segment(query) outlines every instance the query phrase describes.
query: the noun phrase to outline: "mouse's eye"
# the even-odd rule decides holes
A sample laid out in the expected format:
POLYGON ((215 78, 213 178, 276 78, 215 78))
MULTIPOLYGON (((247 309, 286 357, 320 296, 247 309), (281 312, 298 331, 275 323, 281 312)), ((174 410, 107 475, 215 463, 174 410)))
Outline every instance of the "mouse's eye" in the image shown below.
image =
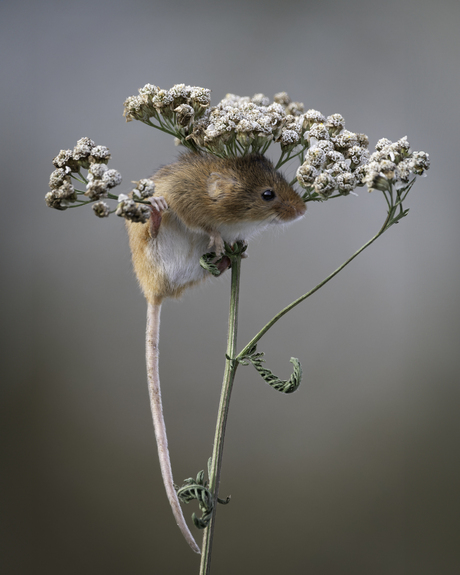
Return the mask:
POLYGON ((271 189, 268 189, 261 193, 261 195, 263 200, 265 201, 269 201, 273 200, 276 196, 275 192, 271 189))

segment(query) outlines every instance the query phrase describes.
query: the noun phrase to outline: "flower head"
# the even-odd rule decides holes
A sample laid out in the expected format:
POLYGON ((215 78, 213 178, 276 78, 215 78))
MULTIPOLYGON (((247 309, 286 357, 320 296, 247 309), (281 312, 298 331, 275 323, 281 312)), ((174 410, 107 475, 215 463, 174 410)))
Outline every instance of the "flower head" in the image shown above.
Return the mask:
POLYGON ((96 179, 102 179, 103 176, 108 169, 107 165, 103 163, 94 163, 89 167, 88 174, 88 178, 89 180, 96 179))
POLYGON ((105 171, 102 177, 102 181, 106 184, 108 188, 112 188, 120 184, 122 180, 121 174, 116 170, 112 169, 107 169, 109 170, 105 171))
POLYGON ((151 179, 142 179, 134 183, 136 184, 136 188, 132 192, 133 196, 139 198, 146 199, 154 195, 155 189, 155 182, 151 179))
POLYGON ((53 163, 56 168, 64 168, 64 169, 68 168, 70 172, 79 172, 79 165, 78 161, 74 159, 72 150, 68 149, 69 150, 61 150, 57 156, 53 159, 53 163))
POLYGON ((65 181, 66 183, 71 181, 70 177, 71 169, 67 166, 64 168, 59 168, 52 172, 49 183, 49 187, 52 189, 56 189, 63 185, 65 181))
POLYGON ((182 104, 173 110, 176 114, 176 120, 179 126, 185 127, 193 123, 194 118, 195 114, 193 107, 187 104, 182 104))
POLYGON ((110 209, 108 204, 103 201, 99 201, 95 203, 94 203, 92 207, 93 210, 96 216, 100 218, 108 217, 110 213, 110 209))
POLYGON ((286 113, 287 115, 300 116, 304 113, 304 107, 303 103, 297 102, 291 102, 287 105, 286 109, 286 113))
POLYGON ((287 107, 291 102, 291 100, 287 92, 283 91, 278 93, 274 95, 274 102, 279 104, 283 106, 283 107, 287 107))
POLYGON ((108 193, 108 189, 109 187, 106 182, 100 179, 94 179, 89 181, 86 187, 85 196, 92 200, 98 200, 102 197, 107 197, 108 193))
POLYGON ((383 191, 389 190, 391 183, 397 186, 407 184, 410 180, 410 174, 421 175, 430 167, 429 155, 424 152, 410 152, 410 145, 406 136, 394 143, 385 138, 380 139, 376 145, 376 151, 370 156, 369 161, 365 166, 363 181, 367 184, 369 191, 376 189, 383 191))
POLYGON ((89 157, 90 163, 108 163, 111 157, 111 155, 107 147, 99 145, 93 148, 89 157))
POLYGON ((117 215, 131 221, 138 223, 145 223, 149 219, 150 215, 150 209, 147 205, 137 204, 133 199, 123 199, 118 205, 116 211, 117 215))

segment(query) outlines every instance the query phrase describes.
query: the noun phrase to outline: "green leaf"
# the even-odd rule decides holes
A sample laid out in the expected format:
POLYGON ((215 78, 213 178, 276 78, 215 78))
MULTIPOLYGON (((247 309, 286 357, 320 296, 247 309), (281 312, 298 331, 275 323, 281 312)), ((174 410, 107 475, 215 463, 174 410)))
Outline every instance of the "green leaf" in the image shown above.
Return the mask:
POLYGON ((223 258, 218 259, 215 252, 210 252, 203 255, 200 259, 200 266, 211 274, 216 277, 220 276, 222 272, 218 268, 216 264, 223 258))
MULTIPOLYGON (((177 496, 181 502, 186 504, 197 499, 202 515, 199 519, 194 512, 191 518, 198 529, 203 529, 207 527, 212 516, 214 506, 213 501, 213 497, 208 488, 208 483, 204 478, 204 470, 197 473, 196 480, 192 478, 188 478, 184 480, 184 484, 180 487, 176 487, 177 496)), ((228 504, 231 497, 227 497, 225 501, 217 497, 217 502, 221 504, 228 504)))
POLYGON ((290 362, 294 365, 293 372, 288 380, 282 380, 272 373, 268 368, 264 367, 263 363, 265 363, 263 352, 256 352, 256 345, 253 348, 249 350, 248 354, 238 361, 243 365, 247 365, 251 363, 259 373, 266 383, 276 390, 287 394, 292 393, 297 390, 301 382, 302 374, 302 367, 300 361, 296 358, 291 357, 290 362))

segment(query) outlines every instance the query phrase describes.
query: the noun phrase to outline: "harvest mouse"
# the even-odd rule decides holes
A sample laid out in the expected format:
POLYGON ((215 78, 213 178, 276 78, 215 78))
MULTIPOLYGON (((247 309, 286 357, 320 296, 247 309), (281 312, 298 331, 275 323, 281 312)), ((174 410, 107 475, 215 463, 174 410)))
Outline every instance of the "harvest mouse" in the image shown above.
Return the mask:
MULTIPOLYGON (((160 311, 163 298, 178 298, 187 287, 199 283, 211 275, 199 265, 200 256, 214 250, 218 256, 223 254, 224 242, 231 244, 239 240, 245 241, 257 232, 273 224, 289 223, 303 216, 306 210, 305 203, 266 157, 256 154, 236 158, 220 159, 212 155, 196 153, 185 153, 174 163, 161 168, 151 177, 155 183, 155 193, 151 200, 152 204, 150 220, 144 224, 126 221, 135 272, 148 303, 146 343, 147 368, 151 406, 162 474, 167 494, 177 523, 188 543, 195 552, 201 552, 186 524, 174 487, 162 407, 158 367, 160 311)), ((221 272, 229 266, 228 258, 223 257, 219 265, 221 272)))

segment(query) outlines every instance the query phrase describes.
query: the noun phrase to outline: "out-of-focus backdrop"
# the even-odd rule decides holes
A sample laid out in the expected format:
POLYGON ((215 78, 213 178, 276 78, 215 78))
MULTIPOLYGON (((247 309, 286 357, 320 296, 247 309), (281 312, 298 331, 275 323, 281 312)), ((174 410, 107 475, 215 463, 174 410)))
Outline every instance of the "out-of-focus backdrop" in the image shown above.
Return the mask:
MULTIPOLYGON (((285 91, 308 108, 344 115, 349 130, 368 133, 372 148, 381 136, 395 140, 407 134, 413 149, 429 151, 433 165, 426 178, 419 179, 406 204, 412 212, 309 301, 281 321, 259 344, 274 372, 288 377, 291 355, 302 359, 304 382, 295 396, 282 396, 266 386, 251 367, 239 369, 230 413, 220 494, 233 496, 229 506, 219 509, 213 563, 214 573, 399 575, 459 572, 460 371, 459 276, 459 47, 460 4, 453 0, 251 1, 40 1, 5 2, 0 9, 2 77, 1 135, 2 381, 2 572, 6 575, 197 574, 198 558, 187 547, 173 521, 161 483, 148 400, 144 362, 145 304, 132 273, 126 235, 120 218, 97 219, 90 209, 55 211, 44 206, 53 157, 85 135, 111 149, 111 163, 125 178, 120 191, 130 190, 130 181, 149 176, 157 166, 173 161, 178 152, 169 137, 137 122, 124 123, 122 102, 148 82, 167 88, 180 82, 211 88, 214 105, 228 92, 244 95, 285 91)), ((164 305, 161 341, 161 376, 174 472, 177 483, 203 469, 210 455, 224 360, 229 274, 164 305)), ((242 345, 280 308, 318 283, 378 230, 386 214, 382 196, 361 189, 359 195, 309 207, 307 218, 282 232, 267 232, 250 243, 250 258, 243 263, 240 339, 242 345)))

